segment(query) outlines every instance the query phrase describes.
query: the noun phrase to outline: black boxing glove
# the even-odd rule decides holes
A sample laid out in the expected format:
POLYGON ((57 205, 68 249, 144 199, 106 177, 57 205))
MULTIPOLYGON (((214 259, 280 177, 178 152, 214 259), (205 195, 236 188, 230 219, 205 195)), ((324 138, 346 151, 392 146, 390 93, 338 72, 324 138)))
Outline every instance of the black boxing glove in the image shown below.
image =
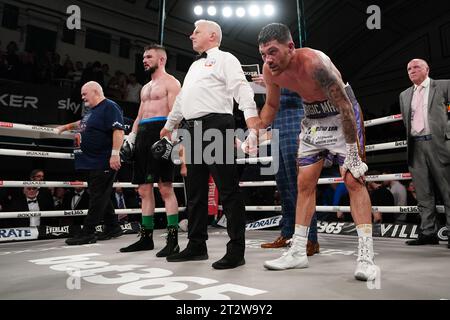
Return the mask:
POLYGON ((133 131, 128 136, 126 140, 125 139, 120 150, 120 157, 123 162, 133 162, 134 160, 135 143, 136 135, 133 131))
POLYGON ((172 152, 173 146, 171 142, 167 137, 163 137, 163 138, 156 142, 152 145, 151 150, 153 157, 158 160, 169 160, 172 152))

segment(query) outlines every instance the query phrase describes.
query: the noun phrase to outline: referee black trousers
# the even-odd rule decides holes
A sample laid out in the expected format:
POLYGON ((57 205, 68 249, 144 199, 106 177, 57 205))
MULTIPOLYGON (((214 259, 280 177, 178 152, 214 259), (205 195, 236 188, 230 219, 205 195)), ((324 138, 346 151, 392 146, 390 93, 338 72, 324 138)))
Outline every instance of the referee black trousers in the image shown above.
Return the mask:
POLYGON ((111 197, 113 188, 112 187, 117 173, 118 172, 110 169, 108 170, 90 170, 87 174, 88 187, 90 198, 88 213, 84 221, 83 233, 95 233, 95 227, 103 223, 107 229, 114 228, 118 223, 118 217, 115 213, 111 197))
MULTIPOLYGON (((227 230, 230 240, 227 245, 227 254, 231 255, 236 258, 244 257, 245 247, 245 208, 239 185, 238 173, 234 155, 234 139, 228 139, 228 146, 225 138, 227 129, 231 131, 235 128, 233 116, 228 114, 211 114, 196 120, 188 120, 188 128, 191 139, 189 150, 186 150, 187 170, 186 186, 188 205, 188 236, 190 245, 204 247, 208 236, 207 230, 208 222, 208 195, 209 187, 208 180, 211 173, 218 189, 220 201, 227 219, 227 230), (199 154, 200 150, 202 155, 205 150, 213 141, 203 141, 203 133, 209 129, 219 130, 223 138, 222 152, 213 153, 214 163, 205 162, 204 156, 195 158, 195 153, 199 154), (232 152, 231 163, 226 163, 226 159, 232 152), (202 126, 200 131, 197 126, 202 126)), ((210 146, 207 151, 211 150, 210 146)))

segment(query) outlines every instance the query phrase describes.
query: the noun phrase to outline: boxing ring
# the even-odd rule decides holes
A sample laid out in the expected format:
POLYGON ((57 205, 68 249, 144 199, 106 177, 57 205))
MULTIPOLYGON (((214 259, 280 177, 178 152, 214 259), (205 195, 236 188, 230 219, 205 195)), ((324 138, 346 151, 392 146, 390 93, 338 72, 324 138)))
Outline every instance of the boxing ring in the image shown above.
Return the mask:
MULTIPOLYGON (((210 227, 208 245, 209 260, 178 263, 168 263, 165 259, 155 258, 156 249, 165 246, 165 230, 154 230, 155 250, 120 254, 119 248, 133 242, 136 234, 127 234, 115 239, 79 246, 66 246, 63 238, 45 239, 37 228, 12 228, 8 231, 0 230, 0 299, 66 299, 70 300, 113 299, 151 299, 162 300, 183 299, 282 300, 317 299, 450 299, 450 293, 448 260, 450 253, 443 245, 411 247, 404 245, 404 239, 384 236, 394 228, 382 225, 374 226, 374 240, 375 260, 381 271, 379 279, 373 282, 360 282, 354 279, 353 271, 357 245, 353 223, 319 222, 318 229, 321 252, 309 258, 310 268, 277 272, 265 270, 262 265, 264 261, 278 257, 282 249, 262 249, 259 244, 273 241, 279 234, 279 230, 263 230, 279 223, 279 216, 275 216, 267 223, 259 221, 247 224, 246 243, 246 264, 238 269, 218 270, 211 269, 211 263, 222 257, 228 237, 225 229, 210 227), (2 242, 6 240, 36 240, 2 242)), ((0 181, 0 187, 87 187, 86 182, 70 181, 0 181)), ((0 218, 81 216, 86 214, 88 210, 62 210, 64 211, 0 212, 0 218)), ((41 151, 0 149, 0 156, 37 157, 59 159, 73 159, 73 154, 41 151)), ((53 128, 33 126, 4 122, 0 122, 0 129, 58 134, 53 128)), ((366 146, 366 152, 404 148, 407 141, 396 141, 366 146)), ((367 181, 404 180, 412 179, 410 173, 397 173, 388 175, 366 176, 367 181)), ((384 207, 378 206, 371 209, 384 213, 398 213, 417 214, 417 207, 384 207)), ((367 127, 401 120, 401 115, 394 115, 364 122, 367 127)), ((247 181, 240 183, 241 187, 267 187, 276 185, 274 181, 247 181)), ((322 212, 351 211, 349 206, 317 206, 316 210, 322 212)), ((246 206, 247 211, 264 211, 281 212, 281 206, 246 206)), ((238 163, 270 163, 272 157, 237 159, 238 163)), ((417 238, 416 230, 396 229, 396 234, 401 238, 417 238)), ((319 184, 342 183, 342 178, 320 178, 319 184)), ((116 209, 116 214, 139 214, 141 209, 116 209)), ((187 243, 187 234, 180 231, 179 238, 180 247, 184 248, 187 243)), ((114 183, 116 187, 133 188, 138 187, 130 183, 114 183)), ((47 230, 51 234, 64 233, 65 230, 47 230)), ((440 230, 440 240, 446 240, 446 233, 440 230)), ((174 183, 175 189, 184 187, 183 183, 174 183)), ((129 231, 137 231, 129 226, 121 226, 129 231)), ((164 208, 157 208, 155 212, 164 212, 164 208)), ((443 207, 437 206, 437 211, 443 211, 443 207)))

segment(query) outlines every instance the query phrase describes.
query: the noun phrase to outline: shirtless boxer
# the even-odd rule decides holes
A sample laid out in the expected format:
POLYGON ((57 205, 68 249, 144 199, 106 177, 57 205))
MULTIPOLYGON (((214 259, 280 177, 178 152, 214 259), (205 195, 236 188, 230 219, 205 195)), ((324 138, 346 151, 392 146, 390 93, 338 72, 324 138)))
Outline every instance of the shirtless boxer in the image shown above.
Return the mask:
POLYGON ((167 57, 164 47, 155 44, 146 47, 143 56, 143 63, 145 70, 151 74, 151 81, 144 86, 141 91, 141 102, 138 115, 133 125, 132 131, 124 143, 123 149, 134 153, 133 175, 132 183, 139 185, 138 191, 142 201, 142 227, 139 241, 119 250, 123 252, 129 252, 145 250, 152 250, 154 246, 152 235, 154 227, 154 220, 155 200, 153 190, 153 183, 158 183, 159 190, 165 205, 167 216, 167 226, 168 232, 166 246, 155 255, 159 257, 165 257, 171 254, 179 252, 178 239, 178 203, 172 186, 173 176, 173 163, 169 160, 160 159, 156 160, 151 154, 151 146, 160 139, 159 133, 163 127, 171 110, 176 97, 180 90, 180 82, 166 72, 165 68, 167 57))
POLYGON ((258 41, 260 53, 264 62, 263 73, 267 91, 266 102, 260 114, 263 127, 271 124, 279 107, 280 95, 280 88, 286 88, 297 93, 303 98, 305 115, 302 125, 298 155, 298 190, 295 231, 290 249, 279 258, 265 262, 264 266, 271 270, 279 270, 308 267, 306 249, 308 230, 312 216, 315 211, 316 187, 322 168, 335 162, 339 164, 342 177, 349 192, 352 215, 356 226, 359 239, 357 266, 354 274, 356 279, 366 281, 374 280, 377 274, 377 268, 374 263, 371 217, 371 205, 368 193, 364 183, 364 174, 367 170, 367 165, 362 161, 365 157, 364 146, 364 131, 362 115, 359 105, 350 86, 344 84, 340 73, 328 57, 323 52, 307 48, 295 49, 291 35, 287 26, 277 23, 273 23, 264 27, 259 34, 258 41))

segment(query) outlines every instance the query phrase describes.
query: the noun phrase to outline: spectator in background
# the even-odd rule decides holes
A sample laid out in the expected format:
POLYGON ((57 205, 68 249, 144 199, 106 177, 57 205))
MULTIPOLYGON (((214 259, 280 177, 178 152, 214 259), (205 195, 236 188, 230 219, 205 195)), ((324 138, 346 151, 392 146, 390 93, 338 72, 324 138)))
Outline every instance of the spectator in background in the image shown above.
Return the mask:
MULTIPOLYGON (((137 197, 133 189, 123 189, 120 187, 115 187, 112 195, 113 205, 115 209, 124 209, 139 208, 139 205, 137 197)), ((132 219, 126 214, 119 214, 119 221, 139 221, 136 219, 132 219)), ((131 216, 136 216, 135 214, 131 216)))
MULTIPOLYGON (((74 187, 76 188, 71 188, 65 193, 63 201, 63 210, 84 210, 89 208, 89 203, 90 199, 89 192, 83 187, 74 187)), ((72 217, 65 217, 63 220, 62 225, 83 225, 84 216, 74 216, 72 217)))
POLYGON ((107 65, 106 63, 102 65, 103 80, 105 85, 107 86, 112 77, 110 73, 109 72, 110 69, 108 63, 107 65))
POLYGON ((16 42, 12 41, 7 44, 5 59, 7 67, 7 78, 10 79, 15 80, 19 80, 18 78, 20 65, 20 61, 19 57, 17 53, 18 51, 18 47, 16 42))
MULTIPOLYGON (((394 206, 394 198, 391 192, 387 189, 386 185, 380 182, 373 181, 369 181, 366 183, 369 194, 371 200, 372 206, 394 206)), ((394 223, 396 219, 397 214, 393 213, 382 213, 378 211, 373 211, 372 214, 374 223, 394 223)), ((379 175, 378 172, 373 171, 366 174, 368 175, 379 175)))
POLYGON ((132 73, 130 73, 128 78, 128 82, 126 96, 126 101, 137 103, 140 103, 140 93, 142 88, 141 84, 137 82, 136 74, 132 73))
POLYGON ((73 63, 69 56, 66 56, 66 59, 63 66, 65 77, 67 79, 73 80, 74 78, 75 68, 73 63))
POLYGON ((75 65, 75 69, 73 73, 73 79, 77 84, 80 81, 82 76, 84 67, 83 66, 83 62, 81 61, 76 61, 75 65))
POLYGON ((407 206, 416 206, 417 204, 417 198, 415 186, 413 181, 410 181, 407 187, 407 206))
POLYGON ((55 187, 53 193, 53 198, 55 210, 64 210, 63 205, 64 197, 66 190, 65 188, 59 187, 55 187))
POLYGON ((95 61, 90 67, 88 64, 84 70, 81 79, 81 86, 90 81, 93 81, 99 83, 102 88, 104 88, 104 80, 101 63, 99 61, 95 61))
POLYGON ((107 86, 106 92, 107 96, 113 99, 122 100, 123 100, 125 95, 126 95, 126 76, 119 70, 117 70, 114 75, 109 82, 107 86))
MULTIPOLYGON (((33 181, 44 181, 45 179, 45 174, 43 169, 35 169, 30 172, 30 180, 33 181)), ((40 193, 41 195, 45 195, 45 197, 52 198, 52 193, 49 188, 45 187, 40 187, 40 193)))
MULTIPOLYGON (((10 209, 12 211, 49 211, 54 210, 53 200, 50 194, 41 193, 40 189, 36 187, 24 187, 19 195, 13 196, 10 209)), ((56 219, 52 218, 42 218, 37 216, 35 217, 30 217, 28 222, 25 221, 28 219, 14 219, 16 223, 10 226, 18 227, 29 226, 52 225, 51 221, 56 219)))
POLYGON ((70 189, 65 193, 63 203, 64 210, 79 210, 88 209, 89 207, 89 200, 90 202, 89 194, 85 188, 83 187, 77 187, 70 189))
POLYGON ((35 57, 33 53, 27 52, 23 52, 20 57, 21 63, 19 67, 19 77, 20 81, 29 82, 36 82, 38 78, 38 71, 35 62, 35 57))
MULTIPOLYGON (((388 180, 383 182, 383 185, 389 189, 392 194, 394 198, 394 205, 397 206, 406 206, 407 200, 407 194, 405 186, 398 181, 394 180, 388 180)), ((390 174, 390 173, 386 171, 382 173, 385 174, 390 174)))
MULTIPOLYGON (((417 198, 415 186, 413 181, 410 181, 407 185, 406 192, 407 190, 407 206, 417 206, 417 198)), ((420 223, 420 215, 417 213, 404 213, 400 215, 402 223, 403 222, 410 223, 419 225, 420 223)))
POLYGON ((66 76, 66 71, 60 63, 61 59, 60 55, 58 53, 54 53, 52 54, 51 65, 51 78, 52 80, 57 79, 64 79, 66 76))

